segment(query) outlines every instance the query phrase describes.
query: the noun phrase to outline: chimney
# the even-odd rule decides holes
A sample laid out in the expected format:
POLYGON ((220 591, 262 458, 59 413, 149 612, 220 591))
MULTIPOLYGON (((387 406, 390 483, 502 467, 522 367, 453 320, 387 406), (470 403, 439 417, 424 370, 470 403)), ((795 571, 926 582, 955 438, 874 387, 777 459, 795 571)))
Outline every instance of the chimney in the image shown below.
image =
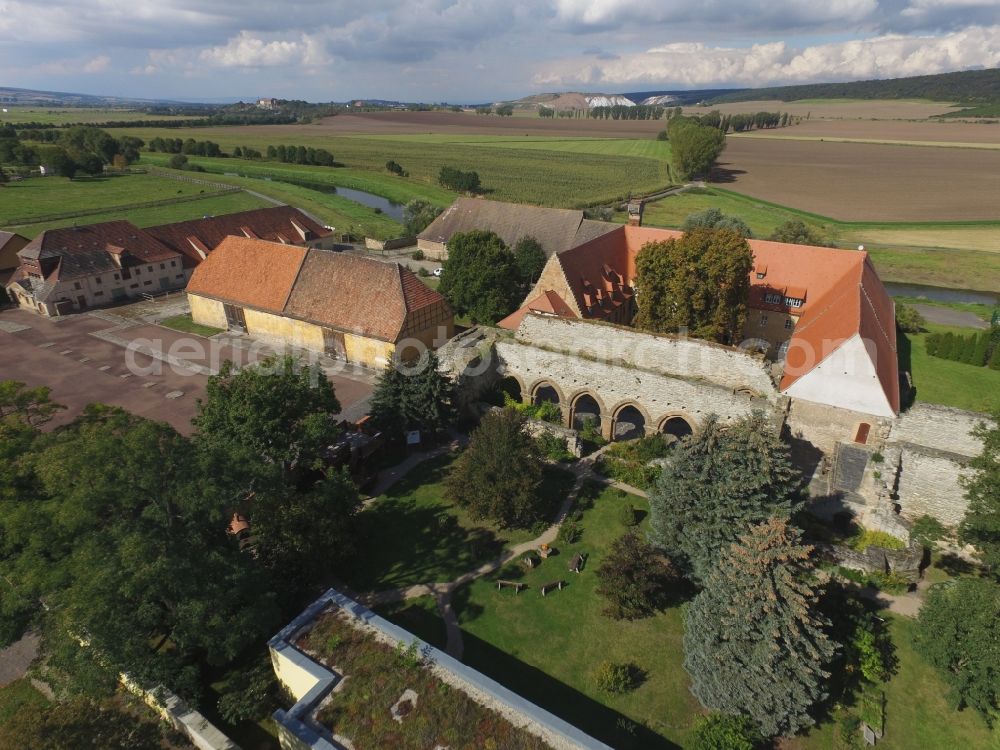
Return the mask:
POLYGON ((642 226, 642 216, 644 208, 644 203, 640 200, 630 200, 627 205, 628 219, 628 226, 642 226))

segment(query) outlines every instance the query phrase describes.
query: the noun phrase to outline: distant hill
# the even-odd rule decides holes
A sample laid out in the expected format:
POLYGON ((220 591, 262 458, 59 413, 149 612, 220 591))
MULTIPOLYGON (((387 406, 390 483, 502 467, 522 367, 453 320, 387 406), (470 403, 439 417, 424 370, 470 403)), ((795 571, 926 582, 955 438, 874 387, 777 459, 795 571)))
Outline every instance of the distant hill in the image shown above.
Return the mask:
POLYGON ((858 81, 845 83, 827 83, 748 89, 724 94, 711 99, 710 104, 759 100, 772 100, 791 101, 803 99, 928 99, 936 101, 975 104, 1000 102, 1000 69, 986 69, 902 78, 858 81))
POLYGON ((86 107, 121 106, 145 106, 163 104, 175 104, 179 102, 162 99, 146 99, 61 92, 44 91, 0 86, 0 104, 27 105, 86 107))

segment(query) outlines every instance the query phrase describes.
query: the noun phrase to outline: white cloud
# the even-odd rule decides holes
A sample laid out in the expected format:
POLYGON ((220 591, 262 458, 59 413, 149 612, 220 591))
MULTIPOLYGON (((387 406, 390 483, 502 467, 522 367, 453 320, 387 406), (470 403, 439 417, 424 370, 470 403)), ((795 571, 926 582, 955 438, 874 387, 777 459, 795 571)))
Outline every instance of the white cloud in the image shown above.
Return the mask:
POLYGON ((614 86, 644 84, 701 87, 716 85, 758 86, 826 80, 850 80, 909 76, 981 67, 1000 67, 1000 26, 970 28, 944 35, 886 35, 868 39, 834 43, 795 49, 784 42, 753 45, 747 48, 712 46, 699 43, 670 43, 599 65, 580 58, 565 59, 543 67, 533 80, 538 87, 562 87, 580 84, 614 86))
POLYGON ((82 68, 83 72, 90 74, 101 73, 109 69, 111 60, 109 56, 105 55, 99 55, 86 62, 82 68))
POLYGON ((320 47, 316 44, 309 41, 304 34, 299 40, 275 40, 269 41, 253 36, 249 31, 241 31, 238 35, 228 40, 227 44, 202 50, 199 56, 201 60, 211 65, 227 68, 249 68, 285 66, 295 64, 318 64, 324 59, 320 47))

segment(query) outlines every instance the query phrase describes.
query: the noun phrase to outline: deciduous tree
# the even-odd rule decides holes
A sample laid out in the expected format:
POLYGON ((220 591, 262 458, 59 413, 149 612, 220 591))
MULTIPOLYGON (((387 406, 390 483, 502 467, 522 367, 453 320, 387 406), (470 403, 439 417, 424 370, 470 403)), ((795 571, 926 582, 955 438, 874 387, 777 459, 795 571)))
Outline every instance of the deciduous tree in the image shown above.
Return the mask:
POLYGON ((459 315, 466 315, 477 323, 494 324, 514 310, 521 300, 522 285, 516 259, 499 236, 492 232, 481 230, 475 230, 465 233, 458 233, 452 236, 448 243, 448 258, 444 263, 439 290, 446 298, 454 311, 459 315))
POLYGON ((672 118, 669 122, 668 135, 671 147, 671 166, 676 177, 681 180, 687 180, 698 175, 707 175, 726 146, 726 135, 717 127, 705 126, 690 118, 681 116, 672 118))
POLYGON ((788 447, 763 412, 756 412, 742 420, 722 425, 714 415, 708 417, 703 430, 677 444, 650 496, 651 518, 650 540, 699 580, 705 580, 719 557, 741 534, 772 516, 788 517, 800 500, 800 478, 791 463, 788 447))
POLYGON ((768 239, 773 241, 792 244, 816 246, 827 246, 830 242, 815 229, 807 225, 801 219, 791 219, 778 226, 768 239))
POLYGON ((526 236, 519 239, 515 244, 513 250, 519 274, 525 289, 529 290, 538 279, 547 260, 543 247, 534 237, 526 236))
POLYGON ((542 461, 536 442, 526 433, 524 416, 511 408, 488 413, 473 433, 468 446, 455 463, 446 483, 448 494, 453 501, 467 509, 474 518, 491 520, 505 527, 529 527, 540 520, 544 504, 540 492, 542 473, 542 461))
POLYGON ((604 613, 615 620, 634 620, 649 616, 664 607, 669 598, 671 586, 677 584, 678 577, 669 560, 633 531, 630 531, 612 543, 596 572, 599 584, 596 590, 607 602, 604 613))
POLYGON ((837 647, 826 634, 830 624, 816 609, 817 596, 808 582, 813 570, 810 558, 811 548, 800 543, 800 532, 783 519, 772 518, 747 532, 724 553, 687 612, 684 637, 685 667, 692 679, 692 691, 705 707, 727 714, 749 717, 765 736, 791 734, 815 722, 809 711, 826 696, 827 670, 837 647))
MULTIPOLYGON (((1000 409, 992 415, 991 423, 981 423, 975 430, 974 434, 983 441, 983 451, 969 462, 973 473, 963 481, 969 506, 960 528, 960 536, 963 541, 976 547, 982 563, 994 577, 1000 578, 1000 409)), ((1000 351, 999 345, 995 351, 1000 351)))
POLYGON ((415 236, 421 233, 442 212, 441 208, 421 199, 413 199, 407 203, 404 209, 404 225, 408 235, 415 236))
POLYGON ((682 230, 686 232, 699 228, 716 229, 733 229, 746 238, 751 238, 753 235, 751 230, 744 220, 736 216, 727 215, 717 208, 709 208, 704 210, 690 214, 686 217, 682 225, 682 230))
POLYGON ((949 686, 951 702, 957 707, 969 706, 977 710, 990 723, 996 721, 1000 707, 1000 585, 986 578, 961 578, 955 581, 937 585, 931 589, 920 612, 915 639, 918 652, 941 672, 949 686))
POLYGON ((647 244, 638 252, 636 264, 639 311, 635 319, 636 327, 659 333, 675 333, 686 329, 691 336, 731 344, 739 343, 747 313, 747 303, 753 254, 745 238, 735 230, 698 228, 678 238, 647 244))

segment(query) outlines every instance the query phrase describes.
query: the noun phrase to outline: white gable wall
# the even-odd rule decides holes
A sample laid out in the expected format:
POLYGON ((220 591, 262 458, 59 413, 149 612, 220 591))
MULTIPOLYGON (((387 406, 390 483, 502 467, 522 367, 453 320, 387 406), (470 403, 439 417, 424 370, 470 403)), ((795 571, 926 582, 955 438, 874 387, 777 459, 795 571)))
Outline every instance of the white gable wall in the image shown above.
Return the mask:
POLYGON ((872 359, 860 334, 855 334, 829 355, 813 369, 782 392, 790 397, 833 406, 882 417, 891 417, 895 416, 880 382, 872 359))

